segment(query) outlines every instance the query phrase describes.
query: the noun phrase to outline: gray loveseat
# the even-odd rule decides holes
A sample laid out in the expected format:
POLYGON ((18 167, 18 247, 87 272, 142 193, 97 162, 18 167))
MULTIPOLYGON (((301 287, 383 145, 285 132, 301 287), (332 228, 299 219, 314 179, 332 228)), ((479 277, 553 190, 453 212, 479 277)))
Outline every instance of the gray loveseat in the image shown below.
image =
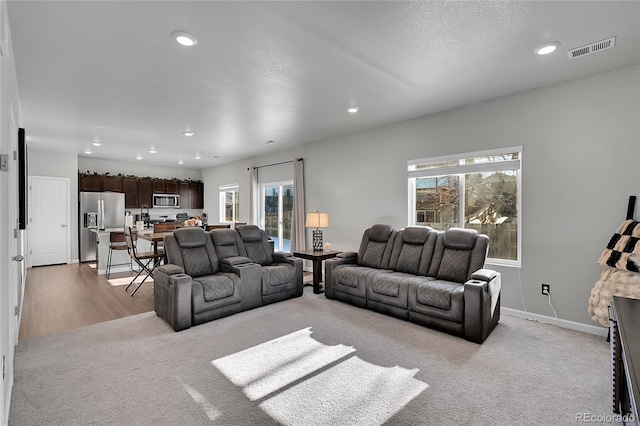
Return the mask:
POLYGON ((197 227, 180 228, 163 240, 168 263, 154 270, 154 305, 156 313, 176 331, 252 308, 302 295, 303 283, 302 278, 303 260, 283 252, 273 252, 265 232, 253 225, 247 225, 232 229, 215 229, 209 232, 197 227))
POLYGON ((489 242, 487 235, 478 234, 475 230, 454 228, 439 232, 427 227, 408 227, 398 231, 387 225, 375 225, 365 231, 358 252, 347 252, 325 262, 325 294, 327 298, 339 300, 460 336, 477 343, 482 343, 496 326, 500 316, 500 300, 501 276, 497 271, 483 269, 489 242))

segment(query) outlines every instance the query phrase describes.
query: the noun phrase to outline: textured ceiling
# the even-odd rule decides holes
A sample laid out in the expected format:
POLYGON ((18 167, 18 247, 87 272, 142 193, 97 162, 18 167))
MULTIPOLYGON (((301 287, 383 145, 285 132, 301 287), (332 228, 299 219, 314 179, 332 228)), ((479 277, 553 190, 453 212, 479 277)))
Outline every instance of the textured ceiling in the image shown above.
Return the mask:
POLYGON ((139 152, 144 163, 176 166, 181 157, 188 168, 203 168, 435 112, 640 63, 640 3, 636 1, 491 1, 359 2, 103 1, 9 1, 7 7, 12 36, 23 122, 31 147, 84 154, 86 147, 93 148, 92 157, 133 162, 139 152), (616 35, 616 48, 568 61, 566 50, 616 35), (186 31, 197 37, 199 43, 190 49, 179 46, 170 36, 173 31, 186 31), (545 41, 561 41, 560 50, 545 57, 534 55, 533 50, 545 41), (357 114, 348 114, 346 109, 355 104, 361 109, 357 114), (189 138, 181 134, 189 128, 197 134, 189 138), (90 145, 96 137, 103 144, 97 148, 90 145), (265 145, 265 140, 276 140, 277 144, 265 145), (150 155, 151 146, 159 151, 150 155))

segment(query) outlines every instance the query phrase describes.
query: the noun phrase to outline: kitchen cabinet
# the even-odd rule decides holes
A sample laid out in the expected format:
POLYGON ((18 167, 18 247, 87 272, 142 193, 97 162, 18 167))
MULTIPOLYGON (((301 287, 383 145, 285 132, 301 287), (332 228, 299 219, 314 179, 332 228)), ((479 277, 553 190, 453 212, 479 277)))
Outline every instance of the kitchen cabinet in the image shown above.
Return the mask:
POLYGON ((103 181, 103 190, 105 191, 118 192, 122 192, 122 176, 115 176, 105 175, 103 181))
POLYGON ((86 175, 84 176, 80 176, 79 183, 79 191, 103 191, 103 175, 86 175))
POLYGON ((125 208, 139 208, 138 197, 138 180, 134 178, 123 178, 122 183, 122 190, 125 194, 125 208))
POLYGON ((147 207, 152 208, 153 204, 152 196, 154 192, 153 187, 153 181, 150 179, 138 179, 138 207, 142 207, 144 205, 149 206, 147 207))
POLYGON ((186 182, 180 182, 179 184, 179 188, 180 202, 181 208, 190 208, 191 203, 190 198, 190 184, 186 182))
POLYGON ((169 194, 179 194, 179 188, 178 181, 170 180, 166 180, 164 186, 164 193, 169 194))
POLYGON ((177 179, 160 179, 151 177, 141 178, 130 175, 124 175, 112 176, 108 174, 86 174, 78 172, 78 191, 100 192, 105 191, 125 193, 125 209, 140 208, 144 205, 153 208, 153 194, 179 194, 181 207, 185 209, 204 209, 204 190, 202 182, 186 181, 181 181, 177 179))
POLYGON ((190 183, 190 204, 192 209, 204 209, 203 194, 203 183, 190 183))
POLYGON ((165 193, 165 180, 159 179, 154 179, 152 182, 153 193, 161 194, 165 193))

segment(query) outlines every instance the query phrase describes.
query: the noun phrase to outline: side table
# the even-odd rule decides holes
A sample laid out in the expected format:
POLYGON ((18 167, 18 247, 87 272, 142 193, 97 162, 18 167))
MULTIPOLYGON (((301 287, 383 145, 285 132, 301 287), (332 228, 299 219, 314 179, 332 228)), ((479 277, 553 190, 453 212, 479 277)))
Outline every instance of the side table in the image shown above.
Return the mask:
POLYGON ((322 261, 328 259, 335 257, 342 252, 333 250, 325 251, 315 251, 312 249, 308 249, 303 251, 297 251, 293 252, 293 255, 300 258, 308 260, 312 260, 313 280, 313 294, 321 294, 325 290, 320 285, 322 278, 322 261))

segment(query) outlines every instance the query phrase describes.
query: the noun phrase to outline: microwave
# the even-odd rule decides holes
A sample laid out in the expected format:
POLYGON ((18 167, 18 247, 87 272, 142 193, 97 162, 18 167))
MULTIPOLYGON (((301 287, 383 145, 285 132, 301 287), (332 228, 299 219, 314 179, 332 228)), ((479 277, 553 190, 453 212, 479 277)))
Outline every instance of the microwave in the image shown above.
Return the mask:
POLYGON ((170 194, 153 194, 153 208, 180 208, 180 195, 170 194))

